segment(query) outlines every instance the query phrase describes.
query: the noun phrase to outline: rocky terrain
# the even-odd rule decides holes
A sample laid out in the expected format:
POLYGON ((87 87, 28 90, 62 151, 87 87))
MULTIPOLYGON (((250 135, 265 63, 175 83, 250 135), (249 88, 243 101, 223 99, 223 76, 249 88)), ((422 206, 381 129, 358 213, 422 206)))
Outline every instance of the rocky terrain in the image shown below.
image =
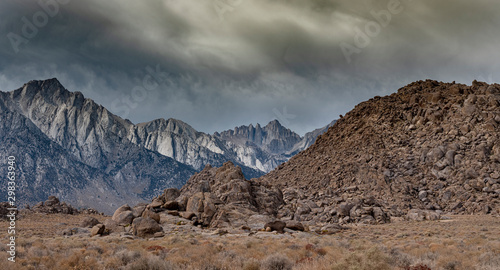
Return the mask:
POLYGON ((284 220, 290 219, 315 223, 332 222, 347 223, 351 222, 374 223, 386 222, 388 217, 398 217, 405 216, 417 219, 437 219, 440 213, 500 215, 500 131, 500 85, 491 85, 474 81, 472 86, 452 83, 444 83, 427 80, 409 84, 390 96, 374 98, 358 105, 341 119, 324 134, 318 137, 316 143, 258 180, 282 189, 285 205, 279 210, 278 217, 284 220))
MULTIPOLYGON (((328 236, 314 231, 301 231, 284 228, 284 233, 238 229, 205 228, 200 225, 194 227, 191 221, 164 211, 154 214, 142 207, 132 207, 133 225, 113 227, 115 217, 82 213, 70 215, 59 213, 38 213, 31 210, 20 210, 18 217, 19 230, 16 236, 17 240, 15 263, 8 262, 7 230, 0 231, 0 258, 8 269, 159 269, 181 270, 186 269, 271 270, 275 269, 298 270, 376 270, 470 270, 497 270, 500 263, 500 239, 498 233, 499 219, 489 215, 446 215, 442 221, 409 221, 397 220, 388 224, 372 225, 347 224, 345 229, 328 236), (135 216, 144 211, 139 218, 135 216), (159 222, 152 219, 159 217, 159 222)), ((120 213, 130 217, 127 207, 123 207, 120 213)), ((0 219, 0 226, 6 228, 9 223, 0 219)))
MULTIPOLYGON (((160 119, 136 125, 115 115, 78 92, 69 92, 55 79, 41 81, 31 81, 19 89, 9 92, 0 92, 0 152, 3 157, 13 156, 17 157, 18 175, 19 200, 25 204, 33 204, 53 194, 78 207, 91 207, 110 213, 124 203, 136 204, 141 201, 148 201, 167 187, 181 188, 189 177, 209 164, 219 167, 230 160, 242 168, 243 174, 248 178, 258 177, 288 159, 283 153, 294 146, 301 138, 275 121, 264 127, 260 136, 265 140, 257 144, 250 144, 240 135, 223 132, 224 136, 206 134, 195 130, 187 124, 175 119, 160 119)), ((310 137, 306 143, 302 143, 298 149, 309 147, 310 137)), ((0 166, 0 173, 6 174, 7 166, 0 166)), ((0 190, 6 195, 4 185, 0 190)))
MULTIPOLYGON (((228 228, 276 229, 265 224, 269 222, 280 222, 282 227, 306 228, 322 233, 334 233, 342 229, 342 225, 351 223, 364 224, 382 224, 401 219, 420 220, 439 220, 443 214, 488 214, 499 215, 500 177, 500 155, 498 126, 500 122, 500 86, 475 82, 471 86, 441 83, 433 81, 422 81, 408 85, 391 96, 375 98, 359 105, 336 123, 310 147, 262 178, 247 181, 238 167, 228 162, 218 169, 209 167, 192 177, 173 199, 165 195, 156 198, 150 206, 158 211, 174 210, 194 221, 193 225, 215 228, 228 228)), ((238 132, 242 137, 262 141, 244 132, 238 132)))

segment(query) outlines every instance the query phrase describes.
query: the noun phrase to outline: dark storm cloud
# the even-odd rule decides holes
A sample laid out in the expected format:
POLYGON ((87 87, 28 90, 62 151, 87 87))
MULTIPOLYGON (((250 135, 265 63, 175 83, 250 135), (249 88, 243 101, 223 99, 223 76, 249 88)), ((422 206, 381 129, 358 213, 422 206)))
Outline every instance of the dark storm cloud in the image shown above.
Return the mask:
POLYGON ((432 1, 402 0, 373 1, 225 0, 203 1, 159 0, 143 1, 121 0, 100 1, 52 0, 8 0, 0 2, 0 90, 11 90, 30 80, 57 77, 69 90, 82 92, 118 114, 137 122, 171 117, 180 119, 203 131, 211 132, 249 123, 265 123, 275 118, 301 133, 326 124, 362 101, 376 95, 390 94, 411 81, 428 78, 468 83, 476 78, 490 81, 498 79, 500 53, 496 48, 500 42, 500 18, 495 14, 500 4, 490 1, 432 1), (37 34, 21 44, 16 52, 7 34, 12 33, 25 38, 22 30, 26 20, 33 22, 33 16, 46 11, 39 3, 59 9, 38 30, 37 34))

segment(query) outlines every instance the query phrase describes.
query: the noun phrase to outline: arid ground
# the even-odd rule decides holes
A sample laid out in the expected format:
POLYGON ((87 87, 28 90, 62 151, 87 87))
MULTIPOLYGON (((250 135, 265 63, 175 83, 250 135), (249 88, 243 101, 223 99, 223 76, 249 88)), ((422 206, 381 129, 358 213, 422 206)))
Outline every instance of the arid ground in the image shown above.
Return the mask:
MULTIPOLYGON (((465 216, 445 216, 441 221, 396 221, 381 225, 351 225, 348 229, 332 235, 320 235, 310 232, 288 232, 280 235, 275 232, 258 232, 205 230, 162 215, 162 225, 165 230, 165 236, 157 239, 145 239, 115 234, 91 237, 85 232, 71 236, 63 236, 62 231, 79 226, 80 222, 89 215, 77 215, 21 213, 17 222, 16 263, 7 261, 7 222, 1 220, 0 225, 2 229, 0 251, 1 269, 272 269, 424 269, 476 269, 487 270, 500 269, 500 218, 487 215, 465 216)), ((98 215, 92 215, 102 222, 110 217, 98 215)))

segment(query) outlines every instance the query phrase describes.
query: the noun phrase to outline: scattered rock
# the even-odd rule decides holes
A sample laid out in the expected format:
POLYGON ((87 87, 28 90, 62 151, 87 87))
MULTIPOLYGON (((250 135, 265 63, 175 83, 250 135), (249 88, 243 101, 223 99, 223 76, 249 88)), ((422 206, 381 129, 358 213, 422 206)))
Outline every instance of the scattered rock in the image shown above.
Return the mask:
POLYGON ((145 203, 140 203, 138 204, 132 208, 132 211, 134 218, 141 217, 143 213, 147 206, 147 204, 145 203))
POLYGON ((284 233, 284 228, 286 227, 286 223, 282 221, 274 221, 272 222, 267 223, 264 225, 264 229, 265 228, 267 232, 269 227, 271 231, 276 231, 279 233, 284 233))
POLYGON ((155 233, 163 231, 163 228, 154 220, 152 218, 146 217, 144 218, 140 217, 133 220, 132 227, 133 234, 140 237, 149 237, 154 236, 155 233))
POLYGON ((143 212, 142 217, 145 218, 150 218, 154 220, 158 223, 160 222, 160 216, 159 214, 152 211, 148 209, 147 209, 143 212))
POLYGON ((89 228, 91 228, 100 223, 96 218, 91 217, 87 217, 80 223, 80 227, 89 228))
POLYGON ((163 198, 165 202, 174 201, 179 197, 181 193, 180 192, 178 189, 174 188, 168 188, 166 189, 165 189, 163 194, 163 198))
POLYGON ((112 217, 112 220, 116 221, 118 225, 126 225, 131 224, 134 218, 134 214, 133 214, 132 210, 129 205, 125 204, 116 210, 112 217))
POLYGON ((93 226, 90 232, 90 237, 98 235, 100 236, 104 234, 105 230, 105 225, 101 224, 96 224, 98 225, 93 226))
POLYGON ((176 201, 168 201, 164 204, 163 204, 162 208, 166 209, 167 210, 179 210, 179 203, 176 201))
POLYGON ((31 210, 37 213, 42 213, 53 214, 57 213, 68 214, 75 214, 79 213, 77 209, 72 207, 72 206, 67 204, 64 202, 61 203, 59 199, 57 197, 53 196, 49 196, 48 200, 44 202, 40 202, 34 206, 31 210))
POLYGON ((304 231, 305 229, 304 225, 301 223, 297 221, 293 221, 293 220, 291 221, 287 221, 286 224, 286 228, 296 231, 304 231))

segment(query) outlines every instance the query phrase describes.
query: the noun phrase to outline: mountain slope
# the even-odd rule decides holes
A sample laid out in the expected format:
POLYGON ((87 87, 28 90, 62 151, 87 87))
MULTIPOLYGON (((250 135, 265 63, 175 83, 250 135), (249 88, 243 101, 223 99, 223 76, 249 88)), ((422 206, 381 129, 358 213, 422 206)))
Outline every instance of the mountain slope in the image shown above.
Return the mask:
POLYGON ((158 119, 150 122, 138 124, 131 129, 127 136, 128 140, 142 147, 172 158, 182 163, 192 166, 197 170, 203 169, 205 165, 221 166, 226 162, 231 160, 242 168, 242 170, 246 177, 253 178, 262 176, 264 173, 256 168, 251 167, 237 159, 220 139, 202 132, 197 131, 189 125, 179 120, 173 119, 158 119))
MULTIPOLYGON (((74 175, 82 175, 82 181, 95 181, 96 186, 105 186, 109 184, 110 193, 116 192, 117 197, 110 197, 103 201, 107 205, 97 204, 100 211, 111 210, 126 198, 131 202, 149 199, 160 192, 166 186, 181 187, 190 176, 196 172, 193 168, 172 159, 129 142, 124 136, 133 125, 109 113, 106 109, 83 97, 80 93, 72 93, 64 89, 56 79, 45 81, 33 81, 14 91, 0 94, 3 106, 2 123, 14 122, 7 126, 2 137, 3 141, 19 133, 31 134, 36 132, 46 136, 43 141, 35 140, 27 145, 20 142, 14 142, 22 149, 27 147, 34 151, 40 147, 40 153, 32 153, 49 161, 64 156, 72 156, 68 166, 82 167, 80 172, 74 175), (32 128, 19 131, 9 128, 15 126, 16 121, 30 124, 32 128), (60 146, 57 153, 43 151, 43 145, 53 145, 54 142, 60 146), (9 120, 9 113, 13 113, 18 116, 9 120), (99 177, 92 176, 95 171, 99 177)), ((62 172, 48 175, 42 180, 47 181, 44 196, 53 195, 49 192, 58 192, 58 186, 69 184, 72 177, 62 172)), ((89 206, 95 203, 91 196, 82 195, 83 200, 78 200, 76 193, 79 188, 61 190, 60 198, 79 206, 89 206)), ((43 168, 33 167, 26 174, 36 177, 43 168)), ((28 159, 18 161, 23 167, 29 167, 28 159)), ((26 193, 27 202, 35 202, 31 194, 26 193)))
MULTIPOLYGON (((0 98, 0 153, 4 166, 0 167, 1 175, 7 175, 7 159, 10 155, 15 157, 16 189, 16 198, 18 205, 27 203, 32 205, 37 202, 45 200, 50 193, 66 199, 75 205, 80 206, 98 207, 110 202, 122 203, 128 200, 137 201, 137 197, 125 194, 120 197, 109 178, 104 174, 78 161, 70 154, 42 133, 30 120, 19 114, 8 110, 0 98)), ((2 196, 0 200, 5 201, 7 193, 6 189, 7 185, 3 185, 0 189, 2 196)), ((111 211, 117 204, 104 208, 100 207, 102 211, 111 211)))
POLYGON ((397 93, 384 97, 377 97, 358 105, 324 134, 319 137, 313 145, 259 180, 282 187, 287 206, 281 209, 281 216, 292 218, 297 212, 306 213, 306 220, 326 221, 341 218, 347 206, 362 203, 382 206, 395 217, 415 208, 446 211, 471 214, 499 211, 500 179, 500 86, 474 82, 472 86, 432 81, 420 81, 399 89, 397 93), (315 203, 312 208, 304 204, 311 201, 315 203), (306 211, 318 207, 314 212, 306 211))

